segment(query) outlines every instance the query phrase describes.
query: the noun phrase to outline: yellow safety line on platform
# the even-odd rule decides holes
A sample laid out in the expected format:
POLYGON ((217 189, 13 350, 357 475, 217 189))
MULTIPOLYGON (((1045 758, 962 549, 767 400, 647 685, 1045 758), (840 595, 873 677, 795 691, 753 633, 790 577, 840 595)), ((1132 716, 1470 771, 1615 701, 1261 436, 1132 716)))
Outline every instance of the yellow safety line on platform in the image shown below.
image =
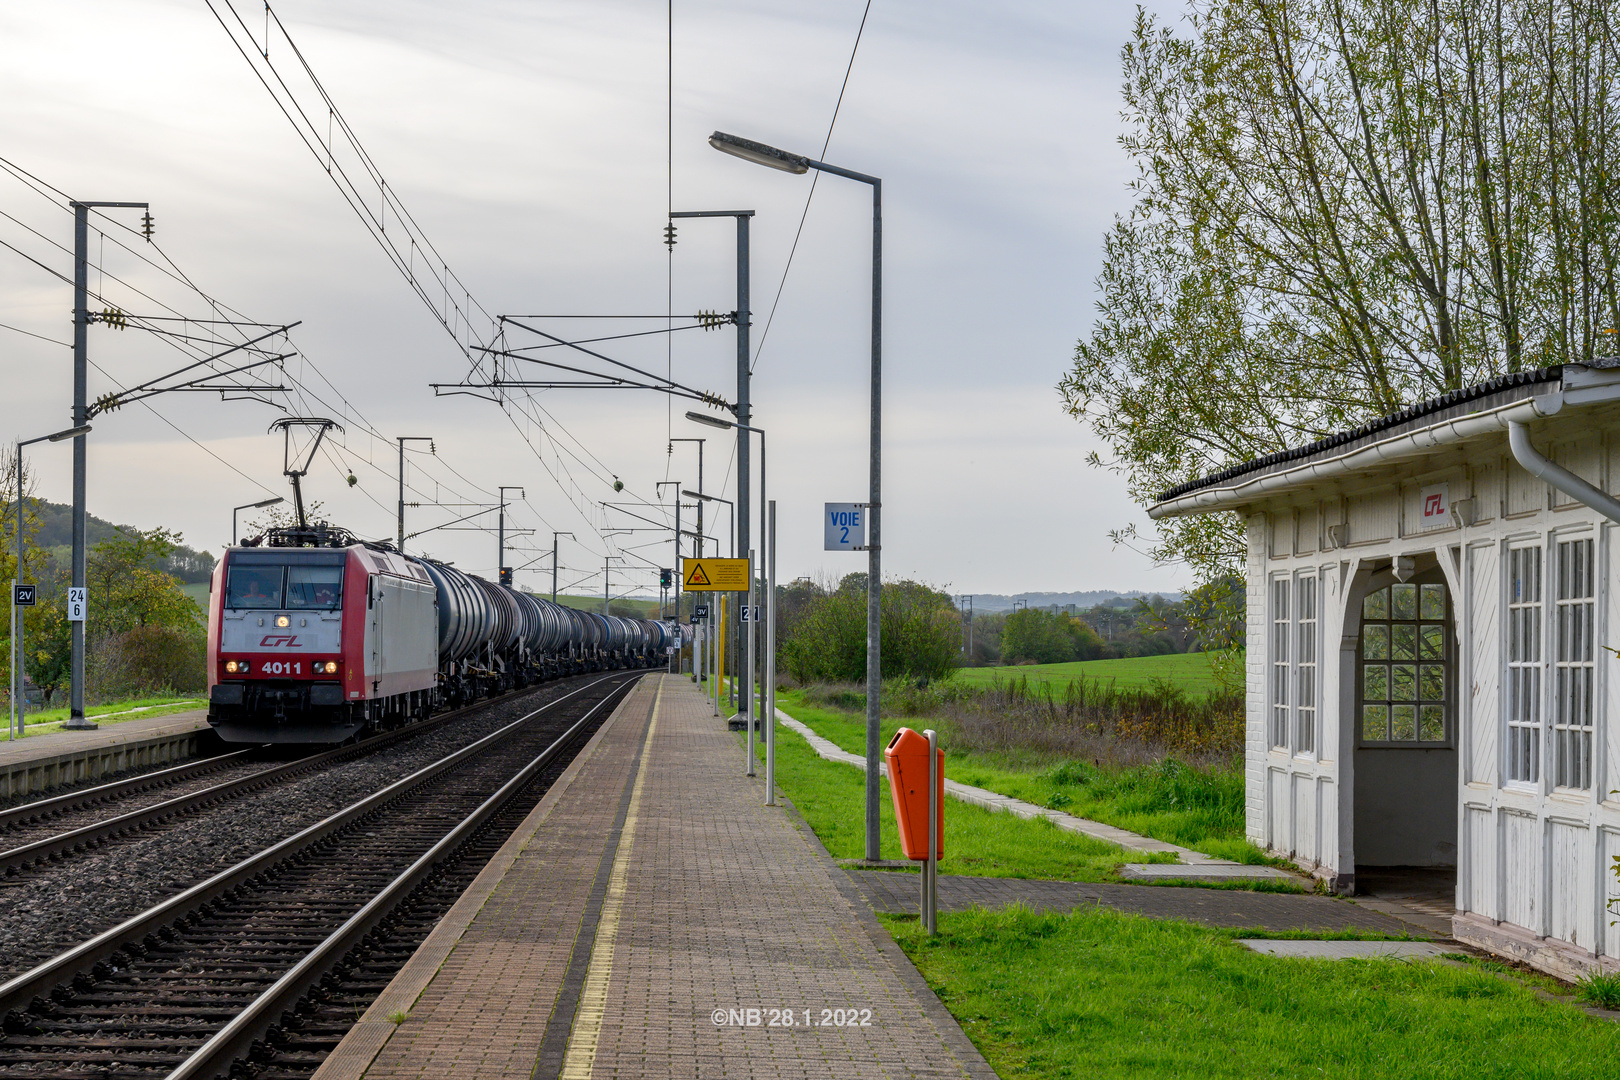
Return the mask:
POLYGON ((628 869, 638 817, 639 805, 650 759, 650 746, 656 728, 663 687, 661 678, 642 750, 641 759, 615 856, 575 1022, 560 1075, 561 1080, 588 1080, 592 1072, 605 1016, 608 986, 614 961, 615 941, 627 889, 628 869))

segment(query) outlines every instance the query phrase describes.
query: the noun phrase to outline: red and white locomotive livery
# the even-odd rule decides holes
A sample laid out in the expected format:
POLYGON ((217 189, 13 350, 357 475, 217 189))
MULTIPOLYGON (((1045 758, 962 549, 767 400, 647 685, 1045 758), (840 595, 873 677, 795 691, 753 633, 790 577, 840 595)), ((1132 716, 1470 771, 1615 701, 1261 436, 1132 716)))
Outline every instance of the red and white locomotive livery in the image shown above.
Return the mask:
POLYGON ((262 545, 228 548, 214 571, 209 616, 209 723, 224 741, 235 743, 335 743, 365 732, 422 719, 437 709, 579 671, 648 666, 662 660, 668 632, 662 624, 579 612, 429 560, 401 555, 384 544, 361 543, 338 528, 306 527, 268 532, 262 545))

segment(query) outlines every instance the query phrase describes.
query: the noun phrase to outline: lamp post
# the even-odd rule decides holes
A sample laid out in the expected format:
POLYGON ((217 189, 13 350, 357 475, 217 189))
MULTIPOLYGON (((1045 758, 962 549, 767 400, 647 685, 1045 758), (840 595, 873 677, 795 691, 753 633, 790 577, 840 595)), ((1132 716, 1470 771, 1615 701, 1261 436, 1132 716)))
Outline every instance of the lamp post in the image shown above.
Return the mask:
MULTIPOLYGON (((16 519, 17 562, 12 594, 12 663, 12 709, 7 738, 21 738, 24 733, 26 702, 24 695, 26 675, 25 670, 26 653, 23 645, 24 629, 23 614, 16 602, 15 584, 26 583, 24 559, 24 480, 22 448, 43 441, 58 442, 88 434, 93 429, 87 423, 51 434, 17 442, 15 463, 17 488, 16 519)), ((87 728, 94 729, 97 725, 87 724, 87 728)))
POLYGON ((237 515, 241 509, 262 508, 284 503, 285 497, 276 497, 256 502, 233 507, 232 534, 232 546, 236 546, 239 540, 237 520, 237 515))
POLYGON ((728 508, 728 512, 730 543, 732 557, 735 557, 736 545, 735 520, 735 505, 732 501, 714 495, 683 489, 682 495, 703 501, 715 501, 725 503, 728 508))
MULTIPOLYGON (((766 430, 748 424, 689 411, 685 414, 689 420, 723 429, 732 428, 758 435, 761 439, 760 462, 760 515, 761 563, 769 567, 774 561, 774 539, 769 528, 770 504, 768 500, 766 430)), ((774 789, 769 786, 774 780, 774 686, 766 685, 760 699, 766 737, 767 761, 767 804, 774 804, 774 789)), ((750 655, 744 678, 743 690, 746 707, 743 711, 749 722, 749 740, 752 747, 753 718, 755 714, 753 658, 754 629, 750 627, 748 642, 750 655)), ((774 582, 766 581, 767 596, 764 632, 766 649, 772 648, 774 643, 774 582)), ((762 675, 768 675, 775 664, 767 658, 762 675)), ((751 586, 754 570, 750 567, 751 586)))
POLYGON ((430 445, 430 452, 437 452, 432 437, 396 437, 399 445, 398 488, 397 547, 398 552, 404 554, 404 513, 405 503, 404 499, 405 443, 409 441, 428 441, 430 445))
POLYGON ((871 185, 873 200, 869 482, 869 544, 867 644, 867 691, 865 855, 869 861, 880 858, 879 807, 879 779, 881 664, 880 619, 881 608, 880 503, 881 473, 881 292, 882 272, 881 179, 845 169, 716 130, 708 140, 714 148, 741 159, 789 173, 802 174, 813 169, 871 185))

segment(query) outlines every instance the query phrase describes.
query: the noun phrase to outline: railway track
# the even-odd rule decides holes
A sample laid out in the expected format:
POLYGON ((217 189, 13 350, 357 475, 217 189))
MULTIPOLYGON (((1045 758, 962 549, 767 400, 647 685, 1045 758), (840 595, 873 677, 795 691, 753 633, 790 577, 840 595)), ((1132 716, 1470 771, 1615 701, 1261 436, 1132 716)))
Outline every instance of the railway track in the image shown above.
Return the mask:
POLYGON ((640 673, 622 673, 597 679, 0 986, 0 1078, 198 1078, 228 1075, 233 1066, 267 1078, 308 1076, 349 1026, 322 1015, 322 1000, 381 986, 482 865, 640 673))
POLYGON ((247 749, 21 805, 0 812, 0 885, 32 866, 70 854, 87 851, 114 840, 139 835, 203 809, 276 786, 342 762, 363 757, 444 726, 530 689, 483 701, 349 745, 342 746, 278 764, 264 765, 264 747, 247 749), (211 779, 225 773, 224 780, 211 779))

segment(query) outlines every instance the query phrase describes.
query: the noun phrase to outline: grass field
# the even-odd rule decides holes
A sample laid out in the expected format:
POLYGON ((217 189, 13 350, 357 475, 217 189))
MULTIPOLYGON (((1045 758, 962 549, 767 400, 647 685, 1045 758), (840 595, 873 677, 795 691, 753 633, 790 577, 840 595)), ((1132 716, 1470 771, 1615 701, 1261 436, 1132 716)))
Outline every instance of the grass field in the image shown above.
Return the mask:
MULTIPOLYGON (((1115 845, 1057 829, 1044 819, 1027 820, 952 801, 948 809, 941 873, 1092 882, 1117 880, 1116 867, 1124 862, 1171 862, 1174 857, 1128 855, 1115 845)), ((858 859, 864 856, 864 774, 857 768, 819 758, 804 739, 787 728, 777 728, 776 779, 781 788, 834 857, 858 859)), ((881 780, 881 852, 884 859, 905 858, 899 846, 887 779, 881 780)))
POLYGON ((1014 909, 939 915, 940 936, 930 941, 911 919, 885 918, 891 932, 999 1075, 1047 1078, 1286 1078, 1308 1076, 1451 1079, 1610 1076, 1620 1047, 1620 1025, 1536 996, 1536 977, 1505 977, 1489 963, 1410 962, 1389 958, 1332 961, 1276 958, 1257 954, 1233 943, 1240 931, 1213 929, 1173 920, 1155 920, 1096 907, 1061 916, 1014 909))
MULTIPOLYGON (((148 718, 206 707, 206 702, 200 697, 189 698, 177 697, 153 697, 85 707, 86 716, 100 724, 110 724, 131 720, 148 718)), ((30 710, 27 716, 26 736, 32 737, 61 730, 68 717, 69 709, 65 706, 43 710, 30 710)))
POLYGON ((1033 685, 1043 682, 1052 683, 1056 689, 1082 675, 1087 679, 1114 682, 1120 688, 1144 688, 1166 682, 1181 688, 1190 696, 1206 696, 1219 688, 1210 666, 1211 653, 1187 653, 1155 656, 1086 661, 1059 664, 966 668, 959 669, 953 677, 969 684, 987 686, 998 680, 1003 683, 1023 678, 1033 685))
MULTIPOLYGON (((1242 774, 1236 771, 1193 769, 1173 759, 1129 768, 1100 768, 1089 762, 1059 761, 1033 754, 953 752, 946 741, 948 778, 1122 828, 1222 858, 1256 865, 1272 862, 1244 836, 1242 774)), ((848 752, 865 754, 865 724, 864 715, 807 705, 798 691, 779 693, 778 707, 848 752)), ((923 718, 884 718, 879 724, 884 745, 902 725, 917 730, 937 725, 923 718)))

